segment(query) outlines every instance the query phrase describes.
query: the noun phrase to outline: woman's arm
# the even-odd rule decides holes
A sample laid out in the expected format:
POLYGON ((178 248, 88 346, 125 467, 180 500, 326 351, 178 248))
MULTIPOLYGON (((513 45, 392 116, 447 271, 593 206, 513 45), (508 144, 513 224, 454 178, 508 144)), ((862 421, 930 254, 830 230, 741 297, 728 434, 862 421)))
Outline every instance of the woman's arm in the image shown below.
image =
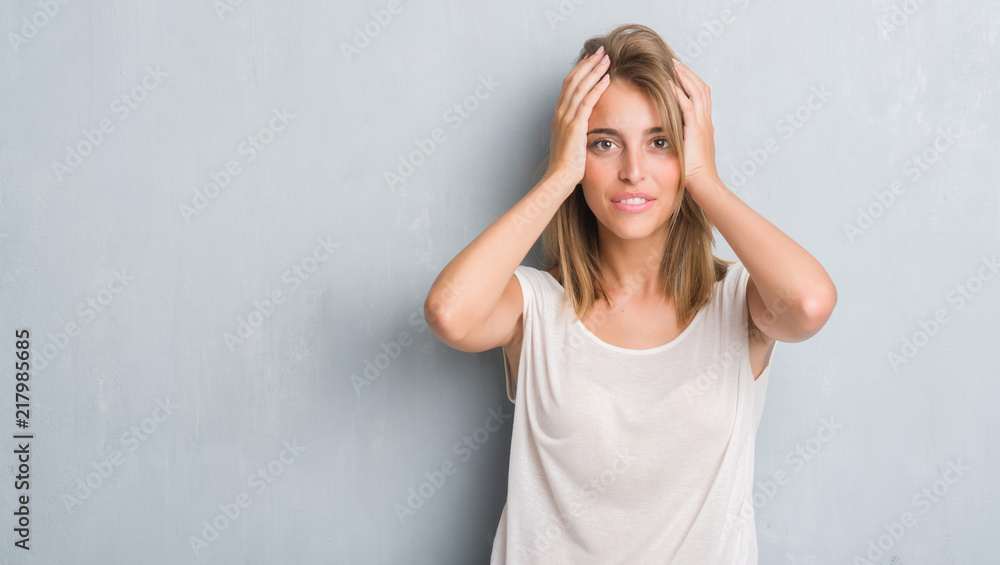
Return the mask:
MULTIPOLYGON (((442 339, 454 347, 467 338, 472 331, 482 327, 496 307, 516 268, 527 254, 566 197, 576 186, 556 175, 545 177, 509 210, 487 228, 447 264, 431 286, 424 304, 425 319, 429 327, 442 339)), ((482 340, 474 336, 471 342, 460 350, 479 350, 482 346, 477 343, 482 340)), ((490 337, 488 345, 495 347, 503 344, 490 337)), ((487 327, 487 332, 492 336, 495 330, 487 327)))
POLYGON ((747 290, 747 302, 755 325, 769 338, 785 342, 805 341, 819 331, 827 321, 837 301, 836 287, 822 265, 802 247, 731 192, 719 178, 714 159, 714 131, 711 121, 711 103, 709 87, 688 68, 675 59, 675 67, 686 92, 674 86, 684 117, 686 188, 729 244, 750 275, 747 290))
POLYGON ((592 56, 578 62, 564 80, 553 118, 549 166, 541 181, 508 211, 492 224, 447 264, 430 288, 424 307, 426 322, 437 335, 451 344, 474 350, 503 345, 499 340, 512 333, 506 326, 512 326, 520 316, 520 310, 510 313, 511 323, 507 325, 506 320, 491 324, 487 322, 499 303, 517 267, 538 239, 565 199, 571 194, 584 174, 586 158, 586 131, 592 108, 608 85, 609 79, 603 76, 610 64, 602 49, 592 56))

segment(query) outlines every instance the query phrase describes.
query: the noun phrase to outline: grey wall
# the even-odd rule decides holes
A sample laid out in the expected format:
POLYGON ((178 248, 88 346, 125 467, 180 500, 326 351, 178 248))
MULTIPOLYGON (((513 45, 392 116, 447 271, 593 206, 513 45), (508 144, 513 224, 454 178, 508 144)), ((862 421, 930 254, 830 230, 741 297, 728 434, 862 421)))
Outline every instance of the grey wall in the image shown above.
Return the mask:
MULTIPOLYGON (((761 563, 983 563, 996 554, 998 376, 994 360, 1000 306, 997 95, 1000 4, 996 0, 805 2, 786 0, 602 3, 595 0, 483 3, 423 0, 384 2, 90 2, 0 1, 0 365, 0 560, 4 563, 262 563, 403 564, 486 563, 505 494, 510 428, 500 349, 470 355, 445 347, 422 323, 422 302, 439 269, 525 193, 549 140, 549 122, 559 87, 584 39, 623 22, 645 23, 660 32, 712 89, 718 165, 723 178, 740 197, 817 257, 839 287, 838 308, 822 332, 808 342, 778 345, 756 448, 757 519, 761 563), (29 427, 15 427, 17 329, 30 330, 29 427), (29 552, 16 547, 19 497, 27 495, 29 552), (15 488, 21 441, 29 442, 28 489, 15 488), (483 427, 498 411, 503 424, 495 433, 483 427)), ((719 256, 736 258, 719 235, 719 256)), ((538 266, 540 245, 524 261, 538 266)))

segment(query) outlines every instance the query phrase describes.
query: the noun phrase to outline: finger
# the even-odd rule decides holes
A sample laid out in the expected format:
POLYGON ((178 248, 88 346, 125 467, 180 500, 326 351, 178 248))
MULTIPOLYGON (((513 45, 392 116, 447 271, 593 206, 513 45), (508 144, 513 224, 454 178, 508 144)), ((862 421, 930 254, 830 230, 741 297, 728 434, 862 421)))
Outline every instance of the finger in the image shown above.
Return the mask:
POLYGON ((699 114, 710 112, 710 92, 708 86, 693 71, 678 60, 674 59, 676 72, 679 78, 690 95, 693 104, 699 114))
POLYGON ((580 75, 581 71, 584 67, 588 67, 599 59, 595 58, 603 51, 603 45, 598 51, 578 61, 562 81, 561 88, 555 106, 556 113, 559 114, 564 107, 569 93, 575 86, 577 79, 580 75))
POLYGON ((570 100, 567 115, 570 119, 575 119, 580 109, 583 99, 592 92, 595 87, 603 78, 610 64, 608 59, 604 58, 578 85, 570 100))
POLYGON ((595 53, 578 62, 572 71, 568 74, 564 80, 556 110, 561 115, 565 115, 571 107, 570 101, 573 95, 576 91, 581 81, 591 74, 593 70, 601 64, 604 54, 603 45, 595 53))
POLYGON ((605 74, 582 100, 574 117, 581 119, 584 123, 588 122, 593 109, 597 101, 610 84, 610 75, 605 74))
POLYGON ((691 115, 694 110, 692 102, 683 89, 675 82, 671 81, 670 84, 674 92, 679 105, 684 115, 691 116, 689 120, 694 119, 691 115))
POLYGON ((687 97, 695 113, 701 113, 702 105, 701 92, 691 78, 686 68, 679 64, 675 66, 677 77, 688 95, 687 97))
POLYGON ((563 80, 562 85, 559 91, 559 98, 556 103, 557 110, 564 105, 563 103, 575 89, 580 77, 587 73, 596 63, 600 61, 605 49, 603 45, 594 52, 580 60, 573 67, 563 80))
POLYGON ((572 120, 576 114, 582 100, 594 87, 609 67, 610 62, 606 55, 601 55, 601 58, 597 61, 593 67, 589 68, 587 73, 579 78, 575 83, 572 91, 568 92, 564 104, 563 112, 564 118, 572 120))
POLYGON ((686 87, 690 85, 694 87, 698 90, 702 90, 706 85, 691 69, 676 59, 673 59, 678 77, 684 82, 686 87))

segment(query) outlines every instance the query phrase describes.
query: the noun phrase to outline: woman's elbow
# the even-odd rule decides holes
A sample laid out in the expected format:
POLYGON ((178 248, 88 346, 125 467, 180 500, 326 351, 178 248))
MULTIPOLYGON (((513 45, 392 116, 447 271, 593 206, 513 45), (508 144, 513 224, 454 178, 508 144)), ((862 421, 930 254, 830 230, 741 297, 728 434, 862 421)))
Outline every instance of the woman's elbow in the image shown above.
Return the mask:
POLYGON ((831 283, 802 302, 802 323, 801 325, 803 332, 811 336, 820 331, 825 325, 831 316, 837 301, 837 294, 836 287, 831 283))

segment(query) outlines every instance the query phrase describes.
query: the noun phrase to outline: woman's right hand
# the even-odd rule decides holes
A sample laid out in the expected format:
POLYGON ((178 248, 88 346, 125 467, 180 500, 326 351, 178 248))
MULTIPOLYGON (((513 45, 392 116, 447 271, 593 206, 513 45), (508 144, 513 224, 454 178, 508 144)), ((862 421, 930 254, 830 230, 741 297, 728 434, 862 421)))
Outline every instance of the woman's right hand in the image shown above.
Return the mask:
POLYGON ((595 53, 577 63, 564 80, 551 125, 552 129, 549 165, 545 176, 553 176, 557 174, 573 187, 583 179, 585 169, 587 144, 587 129, 590 115, 595 104, 610 82, 610 76, 605 74, 610 62, 602 45, 595 53))

